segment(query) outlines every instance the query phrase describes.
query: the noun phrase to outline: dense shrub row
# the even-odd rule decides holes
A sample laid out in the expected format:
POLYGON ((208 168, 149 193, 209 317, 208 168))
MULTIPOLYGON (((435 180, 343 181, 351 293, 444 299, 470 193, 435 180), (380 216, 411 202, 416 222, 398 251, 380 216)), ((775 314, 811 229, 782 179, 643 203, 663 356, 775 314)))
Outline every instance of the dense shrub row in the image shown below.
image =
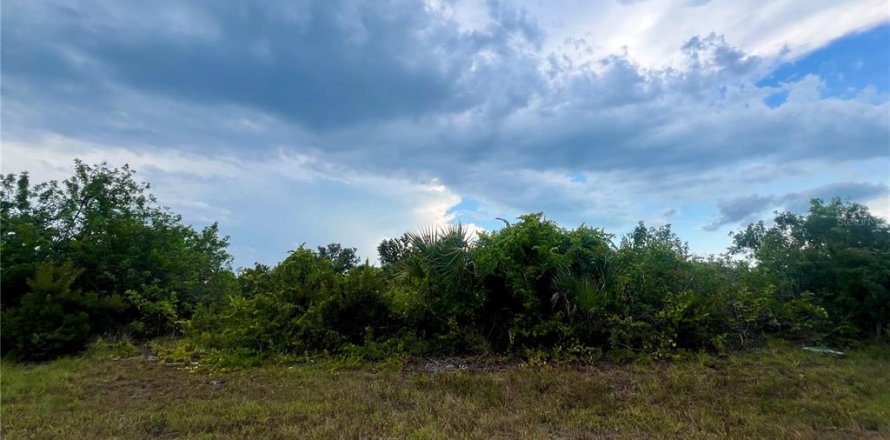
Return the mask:
POLYGON ((229 259, 215 226, 199 232, 181 224, 177 216, 157 207, 126 168, 89 167, 78 162, 76 175, 65 182, 29 186, 26 174, 4 178, 2 203, 3 347, 25 357, 45 357, 81 348, 91 336, 116 332, 146 337, 182 332, 198 349, 224 357, 257 359, 280 354, 346 353, 375 358, 396 354, 466 353, 494 352, 530 357, 581 357, 603 352, 669 356, 679 350, 725 350, 754 343, 767 335, 806 340, 848 340, 882 336, 890 310, 890 228, 859 204, 813 200, 809 214, 780 213, 772 223, 757 223, 734 235, 734 246, 723 257, 696 258, 668 226, 653 228, 641 224, 620 240, 602 230, 585 226, 566 230, 539 214, 526 215, 499 230, 473 236, 459 226, 408 234, 379 244, 380 267, 361 263, 353 249, 334 244, 314 250, 301 246, 275 267, 259 265, 233 273, 227 266, 229 259))

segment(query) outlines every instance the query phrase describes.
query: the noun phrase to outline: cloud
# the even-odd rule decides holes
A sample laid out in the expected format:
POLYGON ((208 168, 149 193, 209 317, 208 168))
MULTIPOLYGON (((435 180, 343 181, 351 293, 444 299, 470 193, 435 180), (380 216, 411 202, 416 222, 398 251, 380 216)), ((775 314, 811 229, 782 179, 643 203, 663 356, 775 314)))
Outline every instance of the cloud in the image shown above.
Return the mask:
POLYGON ((741 223, 749 221, 760 215, 768 208, 775 205, 777 201, 775 197, 753 195, 744 197, 729 200, 721 200, 718 204, 718 208, 721 216, 705 227, 706 230, 715 230, 724 225, 728 224, 741 223))
POLYGON ((628 50, 634 62, 648 68, 660 68, 672 65, 681 54, 680 48, 690 37, 717 32, 754 55, 771 58, 778 57, 785 61, 795 59, 842 36, 876 26, 887 21, 887 6, 884 0, 814 1, 775 0, 766 5, 756 0, 716 0, 710 1, 664 0, 610 2, 598 2, 596 7, 590 7, 590 2, 578 0, 554 0, 546 2, 524 0, 519 3, 538 18, 543 32, 550 36, 543 46, 550 51, 566 50, 564 43, 567 39, 581 37, 596 44, 591 56, 595 58, 628 50))
POLYGON ((137 153, 131 150, 55 137, 38 140, 33 145, 6 141, 3 146, 3 173, 31 170, 33 181, 68 178, 76 157, 91 163, 107 161, 115 165, 129 164, 139 173, 137 178, 150 181, 153 192, 163 204, 182 214, 185 221, 201 227, 218 221, 223 232, 231 236, 231 250, 238 265, 248 265, 255 261, 270 263, 277 261, 301 243, 314 246, 335 242, 357 247, 361 255, 376 261, 376 246, 382 240, 422 227, 449 224, 457 220, 449 210, 461 200, 451 189, 434 180, 424 182, 407 181, 394 177, 367 174, 316 158, 281 150, 263 160, 246 162, 232 156, 187 154, 177 150, 159 149, 137 153))
POLYGON ((816 198, 826 200, 838 197, 846 201, 861 202, 868 202, 878 198, 886 201, 890 195, 890 187, 886 184, 879 184, 860 182, 842 182, 782 195, 773 195, 767 196, 753 195, 725 200, 718 202, 719 216, 709 224, 705 226, 705 230, 715 230, 725 225, 734 224, 744 224, 760 218, 769 210, 789 210, 793 212, 802 213, 809 209, 811 200, 816 198))
POLYGON ((63 176, 73 156, 92 161, 129 162, 152 179, 163 197, 197 223, 216 218, 232 228, 242 265, 257 257, 269 262, 301 240, 353 242, 369 257, 377 240, 423 224, 462 220, 478 223, 538 210, 567 225, 584 223, 619 229, 642 219, 681 222, 692 231, 708 220, 705 205, 721 212, 708 228, 749 220, 751 214, 793 201, 751 194, 792 194, 816 187, 844 191, 843 182, 884 185, 888 158, 890 95, 864 87, 834 95, 819 75, 807 71, 770 84, 761 80, 778 66, 836 37, 872 27, 874 2, 862 2, 842 10, 835 2, 771 3, 773 16, 750 14, 751 3, 649 1, 597 6, 594 16, 536 7, 505 2, 430 1, 426 3, 341 1, 125 4, 108 0, 32 2, 6 1, 2 18, 3 170, 43 170, 46 175, 63 176), (566 36, 553 28, 555 18, 568 22, 583 18, 586 31, 566 36), (454 207, 473 199, 479 206, 469 212, 454 207), (779 105, 766 105, 769 96, 788 94, 779 105), (811 33, 815 22, 824 27, 824 35, 811 33))
POLYGON ((666 224, 670 224, 672 220, 680 216, 681 214, 680 210, 676 208, 667 208, 662 210, 655 216, 647 220, 647 223, 652 224, 658 224, 662 225, 666 224))
MULTIPOLYGON (((4 21, 4 74, 14 78, 38 75, 42 84, 59 88, 108 81, 137 89, 210 105, 236 105, 257 109, 314 129, 329 129, 351 124, 440 111, 459 111, 479 104, 492 95, 473 93, 481 76, 521 72, 521 46, 535 44, 536 29, 520 17, 501 13, 496 25, 466 35, 428 9, 404 1, 373 2, 342 1, 205 3, 202 8, 186 7, 180 2, 158 2, 146 7, 125 8, 115 2, 83 1, 72 4, 68 2, 14 3, 4 15, 16 18, 4 21), (504 58, 509 58, 511 69, 503 69, 504 58)), ((505 101, 522 100, 525 95, 517 90, 503 90, 505 101)), ((493 5, 491 14, 500 12, 493 5)))

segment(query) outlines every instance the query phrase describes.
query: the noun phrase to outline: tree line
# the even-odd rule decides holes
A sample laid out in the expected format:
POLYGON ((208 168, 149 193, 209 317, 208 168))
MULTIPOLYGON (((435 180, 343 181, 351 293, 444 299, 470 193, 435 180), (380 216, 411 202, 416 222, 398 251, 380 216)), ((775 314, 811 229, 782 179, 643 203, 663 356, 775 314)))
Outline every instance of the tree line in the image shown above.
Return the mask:
POLYGON ((0 343, 4 354, 24 359, 45 359, 80 351, 96 336, 123 336, 140 340, 172 335, 184 339, 194 351, 223 363, 255 362, 280 355, 345 354, 377 359, 395 355, 494 353, 530 358, 579 358, 604 353, 666 357, 691 349, 723 352, 756 344, 770 336, 799 341, 849 344, 885 336, 890 309, 890 227, 861 204, 813 199, 808 213, 780 212, 770 222, 758 221, 733 234, 733 244, 724 255, 698 258, 668 226, 648 227, 642 223, 622 238, 594 227, 563 228, 540 213, 526 214, 496 230, 472 235, 462 226, 423 230, 385 240, 378 246, 379 267, 359 260, 356 250, 336 243, 313 249, 301 245, 276 265, 233 270, 225 238, 215 224, 200 230, 184 224, 180 216, 161 206, 131 169, 75 162, 74 174, 66 180, 33 184, 27 172, 3 176, 0 192, 0 343))

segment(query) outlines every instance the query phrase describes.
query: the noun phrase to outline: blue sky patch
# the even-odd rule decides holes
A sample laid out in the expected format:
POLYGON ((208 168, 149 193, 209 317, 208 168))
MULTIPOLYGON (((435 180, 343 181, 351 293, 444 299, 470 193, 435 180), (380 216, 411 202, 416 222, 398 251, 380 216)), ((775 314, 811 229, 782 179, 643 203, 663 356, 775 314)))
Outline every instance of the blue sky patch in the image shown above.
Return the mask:
MULTIPOLYGON (((810 74, 818 76, 825 83, 824 96, 851 97, 866 87, 873 86, 880 92, 890 92, 890 24, 884 24, 863 32, 855 33, 839 39, 824 47, 811 52, 800 59, 782 65, 766 77, 758 82, 758 86, 774 86, 797 81, 810 74)), ((771 98, 772 103, 780 102, 780 98, 771 98)))

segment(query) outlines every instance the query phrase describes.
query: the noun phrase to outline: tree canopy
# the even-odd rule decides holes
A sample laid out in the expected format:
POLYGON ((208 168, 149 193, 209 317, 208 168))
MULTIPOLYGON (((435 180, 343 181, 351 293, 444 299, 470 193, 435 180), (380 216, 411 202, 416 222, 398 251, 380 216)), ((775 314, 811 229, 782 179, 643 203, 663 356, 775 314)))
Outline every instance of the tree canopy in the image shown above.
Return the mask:
POLYGON ((0 264, 2 271, 3 345, 38 357, 78 350, 87 337, 102 333, 122 332, 150 336, 173 332, 179 319, 187 319, 198 306, 221 299, 233 283, 226 238, 221 236, 216 223, 199 231, 181 222, 181 217, 158 205, 147 184, 137 182, 130 167, 112 168, 105 164, 91 165, 76 161, 73 176, 63 181, 53 181, 31 185, 28 173, 4 175, 0 192, 0 264), (79 343, 71 343, 72 334, 80 335, 79 343))

